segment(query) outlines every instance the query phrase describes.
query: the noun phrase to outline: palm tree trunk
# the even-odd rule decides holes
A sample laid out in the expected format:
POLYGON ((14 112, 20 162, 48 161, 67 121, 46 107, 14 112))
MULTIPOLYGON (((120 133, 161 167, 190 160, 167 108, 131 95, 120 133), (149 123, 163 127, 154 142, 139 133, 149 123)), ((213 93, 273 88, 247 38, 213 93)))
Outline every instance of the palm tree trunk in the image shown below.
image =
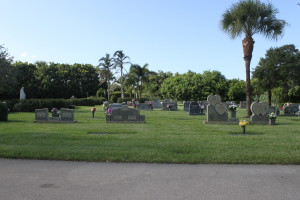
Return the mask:
POLYGON ((254 45, 254 41, 251 35, 246 35, 242 42, 244 54, 244 58, 246 71, 246 93, 247 111, 247 117, 250 117, 252 114, 250 107, 251 105, 251 92, 250 75, 250 64, 251 62, 253 49, 254 45))
POLYGON ((121 66, 121 98, 124 99, 124 95, 123 84, 124 83, 123 78, 123 69, 121 66))

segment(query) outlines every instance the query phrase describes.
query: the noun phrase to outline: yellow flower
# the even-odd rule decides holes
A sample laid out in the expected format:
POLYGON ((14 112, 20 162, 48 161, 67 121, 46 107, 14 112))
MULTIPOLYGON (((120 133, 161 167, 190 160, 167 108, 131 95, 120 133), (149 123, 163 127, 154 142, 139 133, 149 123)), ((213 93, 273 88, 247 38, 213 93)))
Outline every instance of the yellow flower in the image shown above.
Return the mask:
POLYGON ((245 120, 241 120, 239 123, 240 126, 245 126, 249 124, 249 122, 245 120))

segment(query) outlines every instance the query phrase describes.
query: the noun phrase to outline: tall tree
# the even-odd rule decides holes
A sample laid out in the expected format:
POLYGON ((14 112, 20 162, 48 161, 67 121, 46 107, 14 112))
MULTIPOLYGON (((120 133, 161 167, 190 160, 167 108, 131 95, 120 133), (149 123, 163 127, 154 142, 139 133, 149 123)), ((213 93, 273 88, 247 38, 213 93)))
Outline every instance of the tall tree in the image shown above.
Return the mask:
POLYGON ((194 100, 194 101, 203 99, 203 91, 202 89, 204 85, 202 83, 202 75, 191 71, 186 72, 188 73, 180 74, 177 73, 173 76, 171 76, 165 79, 161 85, 160 90, 161 93, 164 98, 170 98, 175 99, 181 101, 187 101, 194 100))
POLYGON ((151 75, 151 71, 149 71, 148 66, 148 64, 143 65, 143 67, 139 66, 141 65, 133 64, 135 65, 131 65, 129 74, 130 74, 129 76, 133 77, 137 84, 137 89, 138 93, 137 94, 137 98, 141 98, 142 96, 143 84, 148 81, 149 76, 151 75))
POLYGON ((245 91, 246 85, 246 84, 244 80, 234 79, 230 79, 232 80, 228 80, 228 84, 229 86, 227 94, 228 98, 228 100, 240 101, 244 101, 246 96, 245 94, 246 90, 245 91))
POLYGON ((285 97, 281 99, 292 100, 298 98, 294 98, 300 96, 300 90, 298 89, 300 86, 300 82, 299 78, 300 74, 300 54, 299 50, 295 48, 295 45, 285 45, 278 48, 271 48, 266 52, 265 58, 261 58, 259 64, 255 69, 253 73, 253 77, 257 79, 259 83, 261 88, 268 92, 268 99, 269 105, 271 105, 272 97, 272 90, 277 87, 281 87, 284 92, 280 95, 285 97))
POLYGON ((202 89, 203 96, 202 99, 207 99, 207 97, 211 94, 217 94, 221 96, 223 100, 226 100, 228 88, 227 81, 224 75, 221 74, 221 72, 214 70, 212 71, 204 71, 202 75, 202 79, 201 82, 203 86, 202 89))
POLYGON ((246 72, 246 94, 247 108, 248 118, 251 114, 250 106, 251 100, 250 69, 250 63, 252 58, 252 54, 254 45, 253 34, 261 34, 268 38, 277 40, 276 39, 283 34, 283 30, 286 24, 285 20, 280 20, 275 17, 278 12, 271 3, 263 3, 258 0, 243 0, 235 4, 223 14, 221 22, 222 30, 228 33, 233 39, 244 33, 245 37, 242 42, 246 72))
POLYGON ((153 99, 154 98, 159 98, 159 99, 163 98, 162 93, 161 95, 160 89, 165 79, 166 79, 173 76, 174 75, 170 72, 164 72, 160 70, 157 71, 159 72, 153 72, 149 77, 149 84, 148 82, 146 86, 146 90, 147 92, 149 97, 153 99))
POLYGON ((110 97, 110 81, 113 80, 113 75, 112 71, 114 66, 115 65, 113 61, 114 59, 109 56, 111 55, 107 54, 106 55, 106 56, 99 59, 99 65, 98 65, 100 68, 100 76, 102 76, 103 77, 105 82, 107 85, 107 99, 111 98, 110 97))
POLYGON ((19 88, 24 87, 26 95, 26 98, 38 98, 38 90, 39 86, 35 76, 35 72, 37 69, 35 64, 24 62, 16 61, 18 62, 13 63, 14 70, 16 71, 17 88, 19 88))
POLYGON ((13 91, 16 90, 15 86, 16 84, 15 75, 14 71, 12 67, 13 57, 9 55, 8 51, 4 47, 0 45, 0 99, 15 97, 13 91))
POLYGON ((121 98, 124 98, 124 82, 125 78, 124 80, 123 69, 125 64, 129 64, 130 62, 125 60, 131 59, 127 56, 126 57, 122 50, 119 50, 114 53, 114 60, 116 67, 118 67, 120 70, 121 75, 120 79, 121 89, 121 98))

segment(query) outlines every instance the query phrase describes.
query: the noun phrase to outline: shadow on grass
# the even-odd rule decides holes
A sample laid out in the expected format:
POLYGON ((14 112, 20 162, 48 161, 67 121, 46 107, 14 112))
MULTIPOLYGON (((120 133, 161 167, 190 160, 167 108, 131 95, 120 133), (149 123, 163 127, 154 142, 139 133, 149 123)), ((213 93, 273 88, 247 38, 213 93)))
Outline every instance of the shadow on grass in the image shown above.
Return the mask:
POLYGON ((230 135, 237 136, 241 136, 254 135, 263 135, 263 133, 250 133, 252 132, 248 133, 246 133, 244 134, 239 132, 237 133, 227 133, 230 135))
POLYGON ((27 122, 29 121, 23 120, 9 120, 7 121, 0 121, 0 123, 16 123, 27 122))
POLYGON ((118 132, 120 133, 113 132, 115 133, 105 132, 87 132, 88 135, 108 135, 123 134, 136 134, 134 132, 122 133, 118 132))

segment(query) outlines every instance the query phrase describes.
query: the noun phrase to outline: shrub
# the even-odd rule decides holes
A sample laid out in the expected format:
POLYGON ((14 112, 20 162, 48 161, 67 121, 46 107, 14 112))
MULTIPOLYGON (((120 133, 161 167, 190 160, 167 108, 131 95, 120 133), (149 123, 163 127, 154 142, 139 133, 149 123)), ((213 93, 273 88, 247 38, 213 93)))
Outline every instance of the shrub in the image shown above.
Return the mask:
POLYGON ((123 103, 123 102, 127 103, 127 101, 131 101, 133 99, 131 98, 128 97, 124 98, 118 98, 117 103, 123 103))
POLYGON ((21 100, 13 106, 13 110, 15 111, 22 112, 34 112, 35 109, 46 108, 50 110, 54 107, 58 109, 63 108, 67 108, 71 105, 80 106, 89 106, 102 105, 103 103, 106 99, 104 98, 84 98, 80 99, 29 99, 21 100))
POLYGON ((18 103, 19 101, 19 99, 11 99, 9 100, 5 100, 6 104, 7 104, 8 108, 10 111, 14 111, 14 105, 18 103))
POLYGON ((6 103, 4 103, 0 102, 0 121, 8 121, 8 107, 6 103))
POLYGON ((146 98, 140 98, 138 99, 139 103, 146 103, 144 102, 149 100, 150 99, 146 98))
POLYGON ((87 98, 77 99, 73 99, 69 100, 69 105, 84 106, 89 106, 102 105, 104 101, 105 101, 107 100, 103 97, 98 97, 100 98, 87 98))
POLYGON ((114 91, 116 92, 112 92, 110 95, 110 102, 115 102, 113 103, 117 102, 118 98, 122 97, 121 96, 121 92, 119 91, 114 91))

